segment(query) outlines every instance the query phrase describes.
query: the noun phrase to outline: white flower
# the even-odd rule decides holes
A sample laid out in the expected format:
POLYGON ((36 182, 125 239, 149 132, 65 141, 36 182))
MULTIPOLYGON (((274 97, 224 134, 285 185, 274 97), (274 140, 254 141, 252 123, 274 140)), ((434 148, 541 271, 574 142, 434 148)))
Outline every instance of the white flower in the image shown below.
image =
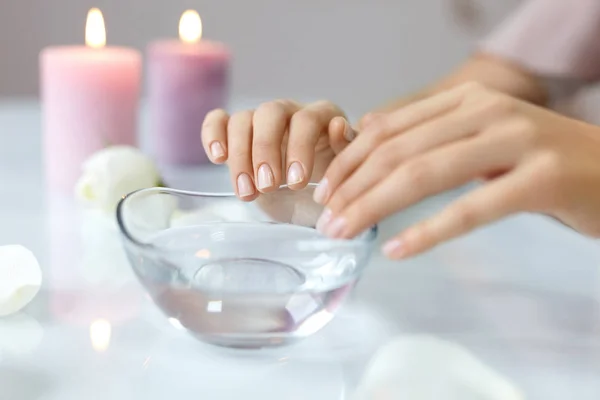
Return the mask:
POLYGON ((136 148, 128 146, 114 146, 106 148, 95 153, 84 163, 82 175, 76 185, 76 196, 85 203, 92 206, 110 211, 114 209, 121 198, 129 193, 139 189, 158 186, 161 180, 158 170, 152 160, 136 148))
POLYGON ((525 397, 511 382, 484 364, 466 349, 456 344, 430 336, 417 335, 397 338, 380 349, 369 364, 356 393, 355 400, 389 399, 450 400, 521 400, 525 397))
POLYGON ((37 260, 33 253, 24 247, 19 245, 8 245, 4 246, 0 246, 0 317, 4 316, 17 312, 30 302, 36 295, 40 289, 42 278, 42 273, 37 260))

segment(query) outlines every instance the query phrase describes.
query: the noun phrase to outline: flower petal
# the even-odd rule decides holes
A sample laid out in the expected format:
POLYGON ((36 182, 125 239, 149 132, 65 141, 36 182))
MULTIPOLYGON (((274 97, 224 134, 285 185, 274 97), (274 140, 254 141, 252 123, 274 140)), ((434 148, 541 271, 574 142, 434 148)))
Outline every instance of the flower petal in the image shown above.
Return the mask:
POLYGON ((31 251, 20 245, 8 245, 6 246, 0 246, 0 316, 5 316, 17 312, 28 304, 36 295, 40 288, 42 280, 42 273, 38 261, 31 251))

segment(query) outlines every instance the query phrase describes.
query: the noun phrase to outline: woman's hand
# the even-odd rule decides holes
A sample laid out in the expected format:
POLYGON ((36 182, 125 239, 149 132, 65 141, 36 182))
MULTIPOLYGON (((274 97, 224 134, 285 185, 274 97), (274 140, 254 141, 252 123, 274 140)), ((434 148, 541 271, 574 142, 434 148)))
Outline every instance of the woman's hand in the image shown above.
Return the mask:
POLYGON ((303 105, 290 100, 279 100, 262 104, 255 110, 240 112, 230 116, 224 110, 214 110, 207 115, 203 124, 202 139, 205 150, 212 162, 218 164, 225 163, 229 166, 231 179, 239 198, 246 201, 254 200, 260 192, 265 193, 276 190, 281 184, 287 183, 294 190, 303 188, 311 180, 318 181, 335 155, 345 147, 355 136, 355 132, 340 109, 332 103, 324 101, 303 105))
POLYGON ((372 120, 358 138, 334 159, 315 193, 315 200, 328 206, 318 222, 318 229, 335 238, 350 238, 382 219, 427 197, 481 178, 486 181, 483 185, 458 200, 437 215, 410 228, 384 245, 383 250, 390 258, 402 258, 422 252, 438 244, 513 213, 524 211, 546 213, 587 235, 600 236, 600 128, 559 115, 476 84, 465 84, 372 120))

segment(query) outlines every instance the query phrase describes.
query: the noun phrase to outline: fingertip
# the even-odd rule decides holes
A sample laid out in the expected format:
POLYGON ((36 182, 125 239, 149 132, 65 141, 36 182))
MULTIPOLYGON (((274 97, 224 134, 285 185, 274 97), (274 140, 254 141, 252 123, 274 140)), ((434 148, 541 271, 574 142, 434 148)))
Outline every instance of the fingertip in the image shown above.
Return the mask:
POLYGON ((299 190, 305 188, 307 184, 306 173, 306 168, 298 161, 293 161, 289 166, 287 170, 286 177, 286 182, 288 186, 291 190, 299 190))
POLYGON ((209 153, 208 155, 210 160, 215 164, 223 164, 227 159, 227 155, 226 150, 222 143, 218 141, 213 141, 209 146, 209 153))
POLYGON ((347 122, 345 118, 341 116, 337 116, 333 118, 332 118, 329 124, 329 133, 336 136, 343 136, 345 128, 347 122))
POLYGON ((313 194, 313 199, 316 203, 324 205, 327 201, 330 193, 329 192, 329 182, 328 180, 325 176, 318 184, 313 194))
POLYGON ((389 259, 401 259, 407 256, 405 242, 400 238, 393 238, 384 244, 381 249, 382 253, 389 259))

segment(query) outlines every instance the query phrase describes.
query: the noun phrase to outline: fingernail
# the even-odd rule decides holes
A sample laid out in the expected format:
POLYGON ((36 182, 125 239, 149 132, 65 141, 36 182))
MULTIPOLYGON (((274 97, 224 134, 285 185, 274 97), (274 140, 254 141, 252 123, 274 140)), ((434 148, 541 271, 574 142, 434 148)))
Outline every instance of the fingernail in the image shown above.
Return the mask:
POLYGON ((287 181, 288 185, 291 185, 299 183, 304 179, 304 171, 301 164, 298 162, 293 162, 288 169, 287 176, 287 181))
POLYGON ((272 171, 270 167, 266 164, 262 164, 258 170, 258 189, 264 189, 272 187, 274 180, 272 171))
POLYGON ((210 149, 211 155, 213 159, 218 159, 224 156, 225 154, 223 146, 217 140, 210 145, 210 149))
POLYGON ((343 232, 343 231, 346 226, 346 222, 344 218, 340 217, 339 217, 335 219, 325 228, 325 234, 331 238, 336 238, 340 237, 343 232))
POLYGON ((356 138, 356 132, 352 127, 348 121, 345 121, 345 125, 344 138, 349 142, 350 142, 356 138))
POLYGON ((243 173, 238 176, 237 181, 238 193, 240 197, 246 197, 250 196, 254 194, 254 188, 252 182, 252 181, 249 175, 245 173, 243 173))
POLYGON ((324 204, 326 200, 328 193, 328 182, 327 178, 323 178, 319 184, 318 185, 313 194, 313 200, 318 203, 320 204, 324 204))
POLYGON ((332 216, 332 212, 329 208, 325 208, 317 221, 316 226, 316 230, 323 234, 325 233, 325 229, 327 225, 330 221, 332 216))
POLYGON ((382 252, 389 258, 402 258, 404 254, 404 249, 403 242, 398 239, 392 239, 384 244, 382 247, 382 252))

